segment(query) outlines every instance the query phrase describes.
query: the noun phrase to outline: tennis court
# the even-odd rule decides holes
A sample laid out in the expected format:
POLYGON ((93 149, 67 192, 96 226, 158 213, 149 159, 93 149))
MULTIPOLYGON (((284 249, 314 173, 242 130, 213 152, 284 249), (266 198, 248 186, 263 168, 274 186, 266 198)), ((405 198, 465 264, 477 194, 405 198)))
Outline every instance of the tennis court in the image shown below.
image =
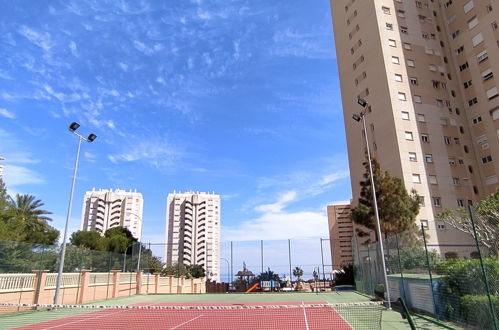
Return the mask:
MULTIPOLYGON (((135 329, 142 327, 149 329, 289 329, 293 330, 304 329, 310 330, 317 329, 381 329, 381 320, 383 307, 380 303, 366 301, 331 303, 330 295, 298 294, 268 295, 176 295, 138 296, 107 301, 105 305, 94 304, 88 305, 65 305, 57 307, 52 305, 26 305, 7 304, 1 305, 2 313, 0 319, 1 329, 135 329)), ((351 301, 352 297, 346 295, 345 299, 351 301)))

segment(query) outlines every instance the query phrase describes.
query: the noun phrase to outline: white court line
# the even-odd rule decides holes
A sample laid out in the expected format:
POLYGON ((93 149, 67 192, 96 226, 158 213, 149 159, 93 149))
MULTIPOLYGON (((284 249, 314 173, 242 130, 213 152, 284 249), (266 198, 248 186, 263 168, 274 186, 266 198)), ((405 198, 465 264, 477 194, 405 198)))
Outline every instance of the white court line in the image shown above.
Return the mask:
POLYGON ((169 329, 171 330, 176 329, 181 327, 182 326, 191 322, 203 316, 203 314, 199 315, 198 316, 193 318, 178 325, 172 328, 169 329))
POLYGON ((353 326, 351 326, 349 322, 335 309, 334 308, 329 302, 327 303, 331 306, 330 307, 334 312, 335 313, 349 326, 352 330, 354 330, 353 326))
MULTIPOLYGON (((63 324, 56 325, 51 327, 43 328, 44 330, 47 329, 52 329, 76 323, 83 322, 89 320, 95 319, 108 316, 117 314, 125 312, 127 310, 124 310, 116 312, 107 314, 105 314, 96 316, 82 319, 65 323, 63 324)), ((83 315, 87 315, 85 314, 80 314, 83 315)))
POLYGON ((309 330, 309 327, 308 320, 305 308, 305 305, 303 301, 302 300, 302 305, 304 316, 306 328, 306 330, 309 330))

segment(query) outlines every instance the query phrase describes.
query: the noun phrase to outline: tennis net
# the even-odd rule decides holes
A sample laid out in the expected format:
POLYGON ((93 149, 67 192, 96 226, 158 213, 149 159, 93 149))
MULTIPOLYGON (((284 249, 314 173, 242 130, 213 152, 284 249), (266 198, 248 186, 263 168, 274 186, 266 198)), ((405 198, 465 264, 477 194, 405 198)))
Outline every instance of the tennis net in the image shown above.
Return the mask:
POLYGON ((289 330, 302 329, 310 330, 315 329, 381 329, 382 312, 384 308, 379 302, 363 302, 359 303, 325 304, 321 303, 271 304, 260 303, 256 304, 228 304, 208 305, 147 303, 121 306, 83 305, 45 305, 23 304, 0 304, 0 329, 135 329, 139 328, 156 329, 285 329, 289 330))

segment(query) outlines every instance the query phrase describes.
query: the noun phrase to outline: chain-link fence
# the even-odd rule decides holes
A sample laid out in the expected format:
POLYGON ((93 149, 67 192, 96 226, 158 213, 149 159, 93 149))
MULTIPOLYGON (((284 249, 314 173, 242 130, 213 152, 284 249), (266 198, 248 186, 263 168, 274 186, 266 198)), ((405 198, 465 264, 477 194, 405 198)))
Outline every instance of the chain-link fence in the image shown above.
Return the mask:
MULTIPOLYGON (((498 321, 499 309, 499 258, 495 249, 483 239, 491 233, 486 230, 497 230, 499 223, 496 218, 484 219, 475 214, 462 221, 469 221, 469 243, 459 241, 451 244, 428 244, 429 235, 427 227, 423 226, 418 230, 392 235, 383 241, 390 300, 395 301, 401 297, 413 311, 431 315, 441 320, 464 324, 466 328, 471 327, 483 329, 499 329, 498 321)), ((379 243, 360 245, 354 236, 353 241, 355 277, 357 290, 366 294, 383 298, 387 297, 381 259, 379 243)))

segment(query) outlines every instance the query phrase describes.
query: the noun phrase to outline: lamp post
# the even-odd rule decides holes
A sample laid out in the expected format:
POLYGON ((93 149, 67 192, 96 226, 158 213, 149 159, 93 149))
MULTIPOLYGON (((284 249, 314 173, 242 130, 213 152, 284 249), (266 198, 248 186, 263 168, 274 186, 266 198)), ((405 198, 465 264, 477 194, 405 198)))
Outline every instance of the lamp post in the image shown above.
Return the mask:
POLYGON ((363 127, 368 159, 370 177, 372 189, 373 199, 373 204, 376 221, 376 226, 377 234, 379 238, 379 244, 382 264, 384 280, 385 284, 385 288, 387 295, 387 300, 389 310, 391 305, 389 289, 386 269, 383 242, 378 209, 377 202, 375 185, 372 167, 368 137, 368 133, 366 128, 365 117, 368 104, 366 100, 358 98, 357 103, 363 107, 363 110, 359 113, 352 116, 353 119, 358 122, 362 120, 363 127))
POLYGON ((69 127, 69 129, 72 133, 78 137, 77 151, 70 193, 67 215, 65 223, 64 233, 63 238, 61 251, 59 261, 59 265, 55 291, 54 298, 54 304, 58 304, 59 295, 63 269, 66 250, 67 231, 68 231, 69 220, 71 213, 73 197, 79 158, 81 145, 81 141, 92 142, 98 137, 95 134, 91 133, 86 138, 75 131, 81 126, 77 122, 72 122, 69 127))
POLYGON ((223 258, 219 258, 222 260, 226 262, 227 264, 228 273, 227 274, 229 286, 230 288, 230 265, 229 261, 225 258, 221 257, 223 258))

